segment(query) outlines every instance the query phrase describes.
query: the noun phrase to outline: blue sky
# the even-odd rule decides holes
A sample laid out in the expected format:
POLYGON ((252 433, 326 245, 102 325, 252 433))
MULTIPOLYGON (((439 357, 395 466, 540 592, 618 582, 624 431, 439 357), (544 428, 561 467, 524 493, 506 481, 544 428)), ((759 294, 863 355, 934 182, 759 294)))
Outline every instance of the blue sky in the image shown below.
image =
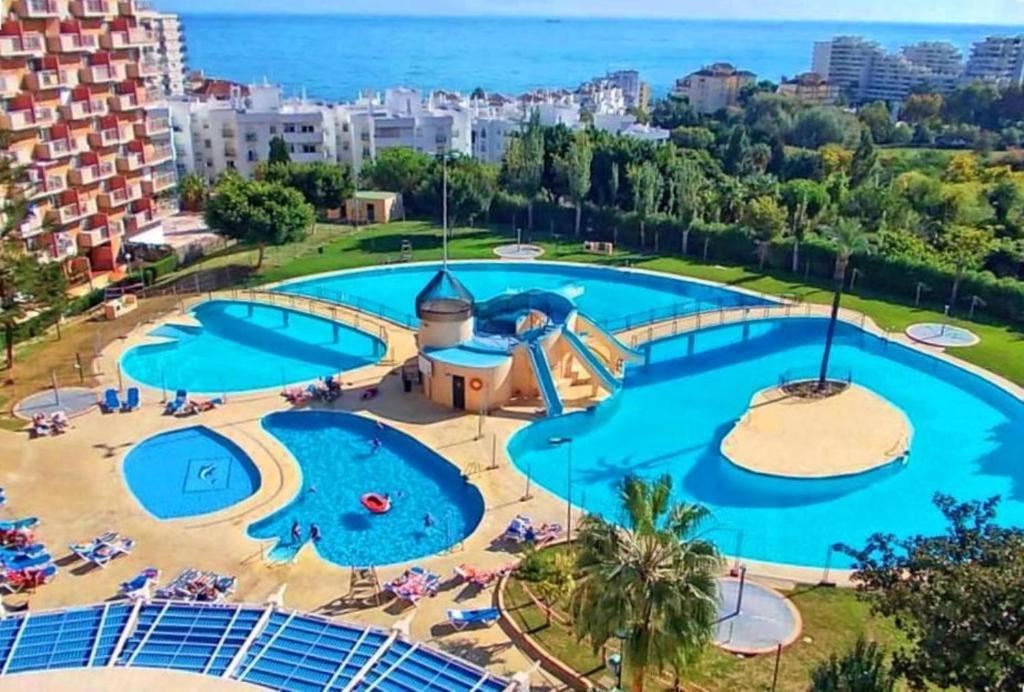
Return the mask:
POLYGON ((831 20, 936 23, 944 22, 1024 25, 1024 0, 834 0, 830 3, 819 0, 665 0, 496 0, 392 0, 385 4, 376 0, 219 0, 157 0, 155 4, 162 10, 184 12, 264 12, 438 15, 487 15, 645 17, 831 20))

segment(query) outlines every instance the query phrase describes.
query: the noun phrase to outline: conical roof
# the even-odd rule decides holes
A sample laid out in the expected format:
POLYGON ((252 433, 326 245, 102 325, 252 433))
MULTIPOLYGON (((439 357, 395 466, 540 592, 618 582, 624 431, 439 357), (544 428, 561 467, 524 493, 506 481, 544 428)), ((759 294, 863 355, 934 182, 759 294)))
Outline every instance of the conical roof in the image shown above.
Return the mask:
POLYGON ((467 318, 472 314, 474 299, 471 293, 465 287, 447 268, 440 269, 418 295, 415 302, 417 316, 422 319, 445 320, 458 320, 467 318))

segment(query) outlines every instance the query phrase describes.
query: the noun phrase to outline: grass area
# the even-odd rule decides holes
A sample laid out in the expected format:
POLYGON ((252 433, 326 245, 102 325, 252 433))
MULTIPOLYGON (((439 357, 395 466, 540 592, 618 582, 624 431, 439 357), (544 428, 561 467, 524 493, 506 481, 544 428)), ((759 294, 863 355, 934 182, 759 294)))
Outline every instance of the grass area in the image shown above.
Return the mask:
MULTIPOLYGON (((268 248, 263 267, 252 278, 259 282, 277 281, 328 271, 372 265, 398 260, 403 240, 411 241, 413 261, 436 260, 442 257, 442 244, 438 227, 428 222, 410 221, 373 226, 357 230, 347 226, 321 225, 304 242, 268 248)), ((827 284, 789 274, 762 272, 742 267, 726 267, 677 256, 656 256, 620 251, 610 257, 582 253, 577 238, 543 236, 532 240, 546 249, 545 259, 615 265, 625 264, 696 278, 775 295, 794 295, 805 301, 824 304, 831 301, 831 293, 827 284)), ((972 321, 953 319, 951 323, 962 325, 976 332, 982 339, 977 346, 955 350, 958 356, 1024 386, 1024 326, 981 319, 972 321)), ((865 313, 883 328, 897 332, 916 322, 941 321, 944 317, 940 305, 925 305, 918 307, 859 289, 857 293, 844 296, 844 306, 865 313)), ((449 250, 453 259, 492 259, 494 247, 512 240, 508 230, 460 228, 455 230, 449 250)), ((250 267, 256 262, 256 250, 236 245, 197 265, 170 276, 167 280, 183 280, 190 273, 232 265, 250 267)))
MULTIPOLYGON (((784 650, 781 659, 777 690, 805 690, 811 669, 819 662, 852 646, 860 635, 891 650, 904 641, 891 621, 873 616, 853 590, 815 587, 802 587, 787 593, 805 621, 801 638, 784 650)), ((527 632, 551 653, 596 682, 613 676, 603 664, 600 654, 594 654, 588 643, 577 644, 568 626, 554 621, 548 627, 543 609, 537 607, 523 590, 522 583, 514 579, 509 581, 506 596, 507 610, 527 632)), ((711 646, 687 675, 688 681, 708 690, 770 690, 774 668, 774 656, 738 657, 711 646)), ((672 680, 651 678, 649 689, 664 689, 672 680)), ((628 681, 628 661, 624 680, 628 681)))

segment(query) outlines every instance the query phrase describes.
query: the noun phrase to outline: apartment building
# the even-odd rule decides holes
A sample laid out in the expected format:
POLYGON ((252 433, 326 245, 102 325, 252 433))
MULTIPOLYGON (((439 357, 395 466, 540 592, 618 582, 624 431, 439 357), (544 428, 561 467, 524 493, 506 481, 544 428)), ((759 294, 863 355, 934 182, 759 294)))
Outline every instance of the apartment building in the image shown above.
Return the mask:
POLYGON ((730 63, 715 63, 677 80, 674 93, 687 99, 697 113, 713 113, 727 107, 737 105, 742 88, 756 84, 756 77, 752 72, 738 70, 730 63))
POLYGON ((791 79, 782 78, 778 88, 778 93, 788 96, 804 104, 818 106, 835 104, 839 97, 839 86, 825 79, 818 74, 812 72, 801 74, 791 79))
POLYGON ((29 216, 14 232, 25 248, 45 261, 61 261, 74 282, 105 273, 117 274, 124 269, 122 245, 160 227, 163 198, 173 193, 176 180, 167 111, 159 109, 157 83, 159 67, 146 57, 156 44, 155 34, 140 22, 141 10, 135 0, 16 0, 0 25, 0 127, 11 138, 6 153, 26 168, 29 181, 23 192, 31 204, 29 216))
POLYGON ((973 45, 966 67, 966 79, 992 83, 1001 87, 1024 86, 1024 34, 1014 36, 991 36, 973 45))
POLYGON ((183 28, 178 15, 148 11, 140 15, 140 22, 154 33, 157 42, 151 53, 151 57, 158 64, 161 74, 157 85, 165 96, 179 96, 184 94, 187 69, 187 55, 183 28))

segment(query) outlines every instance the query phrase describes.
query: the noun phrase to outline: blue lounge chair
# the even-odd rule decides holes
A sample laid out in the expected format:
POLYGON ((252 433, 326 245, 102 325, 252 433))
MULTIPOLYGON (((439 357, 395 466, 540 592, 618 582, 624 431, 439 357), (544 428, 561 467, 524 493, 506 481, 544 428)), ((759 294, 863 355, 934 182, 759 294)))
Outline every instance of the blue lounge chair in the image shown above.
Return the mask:
POLYGON ((112 413, 118 411, 121 407, 121 403, 119 399, 117 391, 113 388, 105 389, 103 400, 101 407, 105 413, 112 413))
POLYGON ((125 402, 123 402, 121 409, 124 412, 130 412, 139 408, 140 406, 140 393, 138 387, 132 387, 127 390, 127 397, 125 402))
POLYGON ((141 598, 148 598, 150 588, 160 578, 160 570, 151 567, 143 570, 130 580, 121 583, 120 588, 123 595, 130 599, 141 598))
POLYGON ((35 555, 27 555, 10 558, 5 558, 0 561, 6 569, 13 570, 23 570, 35 567, 39 567, 50 564, 53 560, 52 555, 44 551, 35 555))
POLYGON ((28 517, 11 521, 0 521, 0 531, 14 531, 34 528, 39 523, 39 519, 36 517, 28 517))
POLYGON ((22 556, 32 556, 44 552, 46 549, 44 545, 40 543, 35 543, 19 548, 10 547, 8 548, 0 548, 0 564, 6 559, 10 559, 22 556))
POLYGON ((188 396, 186 390, 178 389, 175 398, 167 403, 165 409, 165 414, 175 414, 182 408, 185 406, 188 400, 188 396))
POLYGON ((480 624, 489 627, 499 620, 500 616, 500 609, 492 607, 471 610, 449 609, 446 612, 447 621, 457 630, 461 630, 473 624, 480 624))

